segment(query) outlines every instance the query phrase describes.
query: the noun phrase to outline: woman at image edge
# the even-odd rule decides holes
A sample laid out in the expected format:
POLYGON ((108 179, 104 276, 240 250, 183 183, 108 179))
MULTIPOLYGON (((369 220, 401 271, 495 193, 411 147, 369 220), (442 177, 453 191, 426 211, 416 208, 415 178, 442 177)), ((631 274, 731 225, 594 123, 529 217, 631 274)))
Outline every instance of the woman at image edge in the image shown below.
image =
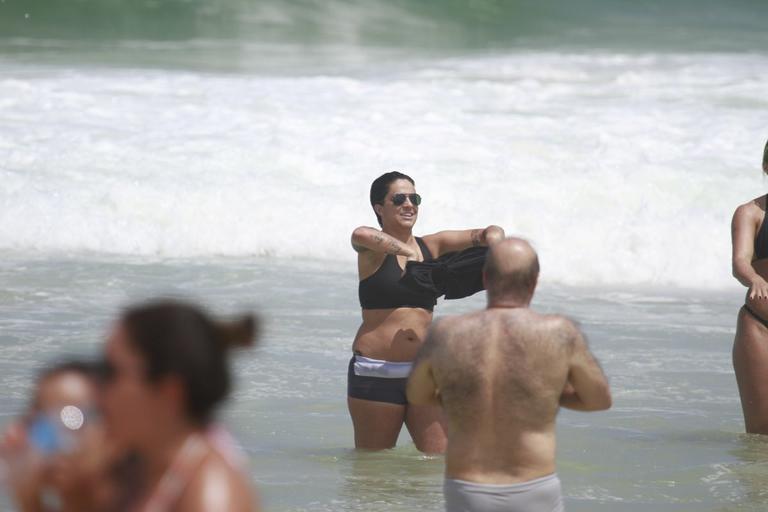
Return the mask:
MULTIPOLYGON (((747 433, 768 434, 768 281, 768 225, 765 221, 767 196, 761 196, 738 207, 734 215, 732 224, 733 260, 733 275, 748 288, 745 304, 738 313, 737 327, 733 350, 733 363, 739 390, 747 433)), ((763 171, 768 175, 768 142, 763 157, 763 171)))
POLYGON ((504 232, 499 226, 490 226, 484 229, 453 231, 443 231, 420 238, 414 236, 412 231, 417 219, 421 198, 416 193, 414 180, 400 172, 389 172, 376 179, 371 186, 370 200, 382 230, 359 226, 352 234, 352 246, 358 254, 359 290, 363 321, 353 343, 354 356, 350 362, 348 374, 348 405, 355 432, 355 447, 363 449, 379 450, 394 447, 404 422, 417 448, 424 453, 444 453, 446 440, 439 406, 410 406, 405 399, 405 384, 411 365, 431 323, 434 298, 417 293, 398 283, 407 261, 430 260, 446 253, 465 249, 475 245, 487 245, 504 238, 504 232))

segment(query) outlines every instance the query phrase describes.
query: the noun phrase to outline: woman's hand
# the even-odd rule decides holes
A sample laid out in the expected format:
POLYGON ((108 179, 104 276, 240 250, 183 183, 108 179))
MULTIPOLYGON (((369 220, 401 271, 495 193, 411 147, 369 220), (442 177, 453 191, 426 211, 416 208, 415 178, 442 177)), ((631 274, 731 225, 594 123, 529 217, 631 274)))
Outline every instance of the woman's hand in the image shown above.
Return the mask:
POLYGON ((483 237, 484 245, 490 246, 497 242, 501 241, 505 238, 505 234, 504 230, 500 227, 495 225, 491 225, 486 228, 483 232, 483 237))
POLYGON ((48 482, 69 505, 72 510, 92 510, 97 509, 95 504, 99 496, 98 492, 107 484, 112 455, 109 448, 103 426, 97 423, 86 426, 78 432, 71 451, 59 453, 51 457, 49 464, 48 482))
POLYGON ((20 421, 15 421, 8 426, 0 438, 0 453, 6 456, 10 455, 17 454, 27 448, 26 432, 23 423, 20 421))
POLYGON ((762 299, 768 299, 768 282, 759 277, 753 280, 749 288, 748 295, 749 300, 762 299))
POLYGON ((0 454, 8 466, 7 484, 19 510, 26 512, 35 512, 43 509, 39 497, 45 470, 45 464, 41 457, 30 450, 24 423, 20 421, 16 421, 7 427, 0 440, 0 454))
POLYGON ((418 255, 414 250, 413 253, 407 256, 406 259, 405 264, 400 275, 403 276, 406 274, 407 263, 413 261, 418 262, 420 261, 418 255))
POLYGON ((411 249, 411 254, 406 255, 406 263, 412 261, 419 261, 419 255, 409 247, 410 251, 411 249))

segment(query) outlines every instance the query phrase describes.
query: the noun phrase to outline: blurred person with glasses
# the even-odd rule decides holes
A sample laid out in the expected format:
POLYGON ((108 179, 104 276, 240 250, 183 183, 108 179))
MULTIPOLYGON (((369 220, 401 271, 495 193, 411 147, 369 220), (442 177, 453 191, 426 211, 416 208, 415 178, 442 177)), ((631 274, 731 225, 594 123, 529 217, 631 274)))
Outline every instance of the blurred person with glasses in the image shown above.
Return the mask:
POLYGON ((19 510, 23 512, 39 512, 53 510, 65 512, 76 512, 116 510, 115 503, 118 485, 112 472, 117 466, 123 452, 107 440, 99 411, 100 366, 92 362, 71 361, 47 368, 38 377, 32 401, 26 414, 6 428, 0 443, 0 463, 5 474, 5 479, 19 510))

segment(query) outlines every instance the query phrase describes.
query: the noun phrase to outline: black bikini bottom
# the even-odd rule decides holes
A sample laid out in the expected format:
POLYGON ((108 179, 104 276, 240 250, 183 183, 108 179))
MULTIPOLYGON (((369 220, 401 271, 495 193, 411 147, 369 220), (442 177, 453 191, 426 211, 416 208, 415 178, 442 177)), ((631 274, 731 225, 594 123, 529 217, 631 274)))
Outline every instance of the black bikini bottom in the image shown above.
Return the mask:
POLYGON ((743 309, 764 326, 768 329, 768 320, 765 319, 760 316, 752 309, 747 305, 745 304, 743 307, 743 309))
POLYGON ((354 369, 355 356, 351 358, 349 365, 348 372, 348 396, 354 398, 371 401, 382 402, 403 405, 407 405, 406 391, 407 378, 386 378, 356 375, 354 369))

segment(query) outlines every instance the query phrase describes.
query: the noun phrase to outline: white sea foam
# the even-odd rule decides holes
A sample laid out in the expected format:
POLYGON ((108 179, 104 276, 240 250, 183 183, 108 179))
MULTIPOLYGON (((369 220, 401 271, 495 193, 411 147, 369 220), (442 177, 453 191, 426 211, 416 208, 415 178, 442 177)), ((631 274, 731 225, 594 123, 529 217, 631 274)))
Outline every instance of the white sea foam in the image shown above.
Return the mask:
POLYGON ((439 60, 368 69, 345 76, 278 76, 163 71, 41 67, 0 62, 0 249, 42 253, 87 252, 172 257, 265 255, 353 260, 348 234, 359 224, 376 225, 367 200, 369 182, 384 170, 399 169, 413 176, 424 199, 417 232, 498 224, 533 241, 540 252, 545 280, 570 284, 663 284, 715 288, 731 286, 729 220, 736 206, 764 192, 759 163, 767 128, 768 55, 655 55, 520 53, 508 55, 439 60))

